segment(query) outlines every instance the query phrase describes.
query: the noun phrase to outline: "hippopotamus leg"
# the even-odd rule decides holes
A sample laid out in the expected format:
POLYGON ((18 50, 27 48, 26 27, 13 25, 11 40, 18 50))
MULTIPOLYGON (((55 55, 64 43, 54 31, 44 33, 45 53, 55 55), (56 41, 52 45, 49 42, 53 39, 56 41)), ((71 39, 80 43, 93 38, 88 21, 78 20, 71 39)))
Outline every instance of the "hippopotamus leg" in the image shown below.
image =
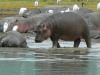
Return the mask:
POLYGON ((78 39, 74 40, 74 47, 78 47, 80 43, 80 42, 81 41, 79 37, 78 39))
POLYGON ((88 48, 91 48, 91 40, 89 35, 84 36, 83 38, 85 41, 88 48))
POLYGON ((57 38, 56 40, 54 37, 52 38, 53 37, 50 38, 52 42, 53 43, 52 48, 60 48, 60 46, 57 38))

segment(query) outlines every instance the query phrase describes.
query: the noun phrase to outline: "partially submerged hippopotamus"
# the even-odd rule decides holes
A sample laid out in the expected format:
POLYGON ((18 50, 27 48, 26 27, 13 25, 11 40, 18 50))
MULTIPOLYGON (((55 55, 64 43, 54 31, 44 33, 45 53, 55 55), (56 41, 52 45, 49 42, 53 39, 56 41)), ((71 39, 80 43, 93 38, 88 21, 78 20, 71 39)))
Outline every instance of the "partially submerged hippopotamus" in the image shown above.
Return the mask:
POLYGON ((89 47, 90 49, 91 45, 91 41, 89 29, 87 24, 85 20, 79 15, 75 13, 71 12, 66 12, 68 13, 56 13, 48 17, 44 20, 37 26, 36 27, 34 30, 36 34, 35 41, 37 43, 39 43, 49 38, 49 36, 53 44, 53 47, 59 48, 60 46, 58 42, 59 39, 67 41, 74 41, 74 47, 78 47, 80 43, 82 37, 85 41, 88 48, 89 47))
POLYGON ((0 37, 0 47, 27 47, 27 43, 25 38, 21 33, 14 31, 9 31, 5 33, 0 37))

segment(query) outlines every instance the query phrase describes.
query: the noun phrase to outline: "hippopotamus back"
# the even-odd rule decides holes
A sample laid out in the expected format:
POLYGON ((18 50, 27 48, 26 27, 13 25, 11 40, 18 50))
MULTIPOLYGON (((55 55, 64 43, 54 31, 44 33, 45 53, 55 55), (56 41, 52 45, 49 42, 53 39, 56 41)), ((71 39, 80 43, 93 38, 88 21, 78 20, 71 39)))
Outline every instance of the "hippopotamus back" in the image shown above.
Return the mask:
POLYGON ((3 47, 1 46, 6 47, 6 46, 9 47, 27 47, 27 43, 25 38, 21 33, 14 31, 9 31, 5 33, 0 37, 0 47, 3 47))

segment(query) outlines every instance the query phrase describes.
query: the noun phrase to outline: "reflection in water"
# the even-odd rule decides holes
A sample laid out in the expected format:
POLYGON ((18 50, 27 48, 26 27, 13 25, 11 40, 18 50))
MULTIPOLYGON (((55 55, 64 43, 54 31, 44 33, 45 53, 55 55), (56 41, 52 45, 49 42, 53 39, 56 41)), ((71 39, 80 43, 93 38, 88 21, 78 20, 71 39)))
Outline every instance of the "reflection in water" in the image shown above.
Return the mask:
POLYGON ((85 51, 79 50, 75 50, 77 51, 71 50, 71 53, 68 49, 68 51, 64 50, 63 51, 59 50, 53 50, 55 51, 49 50, 48 51, 39 53, 39 51, 23 52, 25 53, 21 52, 16 53, 18 52, 13 53, 11 52, 4 52, 0 53, 1 58, 0 61, 0 74, 3 75, 68 75, 66 74, 71 75, 92 75, 92 74, 96 75, 96 71, 95 73, 96 67, 96 63, 92 63, 94 62, 86 57, 88 53, 88 50, 83 50, 85 51))
MULTIPOLYGON (((36 48, 36 50, 23 50, 20 48, 13 48, 16 50, 0 50, 0 75, 99 75, 100 73, 100 53, 99 49, 100 49, 99 45, 95 45, 97 46, 92 46, 94 47, 90 49, 78 48, 70 48, 54 49, 45 49, 41 48, 40 50, 36 48), (20 51, 15 51, 18 50, 20 51)), ((60 44, 64 44, 64 42, 60 44)), ((72 47, 72 43, 70 43, 71 45, 72 47)), ((85 46, 83 42, 82 44, 85 46)), ((82 45, 81 46, 82 48, 82 45)))

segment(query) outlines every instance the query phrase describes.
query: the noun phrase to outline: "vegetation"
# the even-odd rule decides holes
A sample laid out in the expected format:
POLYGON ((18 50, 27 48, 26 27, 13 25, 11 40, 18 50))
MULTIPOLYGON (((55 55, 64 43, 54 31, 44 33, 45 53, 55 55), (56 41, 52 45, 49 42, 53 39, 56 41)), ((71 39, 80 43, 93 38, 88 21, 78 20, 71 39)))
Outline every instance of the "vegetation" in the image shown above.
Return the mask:
MULTIPOLYGON (((21 7, 25 7, 29 9, 30 11, 30 9, 34 9, 40 8, 44 6, 55 5, 57 5, 56 1, 57 0, 38 0, 39 2, 39 6, 37 7, 38 8, 34 7, 34 1, 36 0, 0 0, 0 9, 15 9, 19 10, 21 7)), ((82 2, 83 2, 87 4, 85 5, 83 6, 91 9, 96 10, 96 6, 98 2, 98 0, 80 0, 81 2, 79 2, 76 0, 62 0, 58 5, 72 5, 76 4, 80 6, 81 6, 81 3, 82 2)), ((18 12, 14 11, 1 11, 0 14, 18 14, 18 12)))

